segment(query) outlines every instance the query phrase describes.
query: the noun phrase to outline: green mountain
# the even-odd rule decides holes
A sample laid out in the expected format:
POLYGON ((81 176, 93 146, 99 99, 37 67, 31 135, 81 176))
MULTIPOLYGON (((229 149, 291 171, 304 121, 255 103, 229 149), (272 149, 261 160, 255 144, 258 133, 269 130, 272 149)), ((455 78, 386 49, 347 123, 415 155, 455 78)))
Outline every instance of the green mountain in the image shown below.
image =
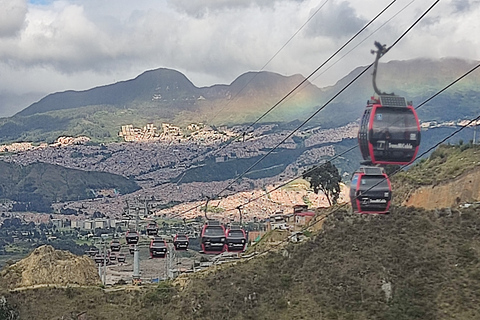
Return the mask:
MULTIPOLYGON (((134 79, 83 91, 70 91, 50 94, 12 117, 0 119, 0 143, 16 141, 52 141, 61 135, 86 135, 97 141, 118 141, 117 133, 122 125, 130 124, 140 127, 152 122, 159 127, 163 121, 183 126, 196 121, 214 125, 250 124, 276 104, 305 79, 301 75, 285 76, 270 72, 247 72, 228 85, 218 85, 198 88, 178 71, 163 68, 145 72, 134 79)), ((478 62, 453 59, 435 60, 420 59, 404 61, 393 61, 379 65, 377 85, 384 91, 406 96, 416 106, 474 66, 478 62)), ((480 92, 480 74, 475 72, 421 108, 418 115, 423 119, 443 121, 469 118, 477 114, 478 108, 476 103, 480 92)), ((321 89, 307 82, 260 121, 282 123, 305 119, 332 97, 366 67, 358 67, 333 86, 321 89)), ((327 127, 336 127, 358 119, 362 115, 365 103, 374 92, 371 82, 371 71, 367 71, 319 114, 311 120, 309 124, 327 127)))
POLYGON ((6 199, 13 200, 18 202, 18 211, 27 210, 46 212, 51 211, 50 206, 52 202, 61 201, 68 201, 92 198, 94 197, 93 192, 104 189, 116 189, 122 194, 130 193, 139 189, 139 186, 133 181, 122 176, 103 172, 90 172, 53 165, 39 162, 24 166, 0 161, 0 199, 6 199))

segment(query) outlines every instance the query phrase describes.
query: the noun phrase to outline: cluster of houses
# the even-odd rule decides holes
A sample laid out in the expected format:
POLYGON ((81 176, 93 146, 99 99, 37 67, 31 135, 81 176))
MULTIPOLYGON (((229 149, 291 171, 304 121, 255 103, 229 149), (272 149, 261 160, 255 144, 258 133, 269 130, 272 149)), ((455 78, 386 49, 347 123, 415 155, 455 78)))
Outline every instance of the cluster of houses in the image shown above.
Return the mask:
POLYGON ((181 127, 166 123, 162 123, 162 128, 161 133, 154 124, 150 123, 142 128, 137 128, 130 124, 121 126, 121 130, 118 134, 127 142, 156 141, 154 140, 167 141, 172 141, 176 140, 181 141, 193 140, 202 141, 217 141, 219 140, 226 141, 235 134, 224 127, 218 129, 218 130, 200 123, 197 124, 193 123, 187 126, 185 131, 181 127))

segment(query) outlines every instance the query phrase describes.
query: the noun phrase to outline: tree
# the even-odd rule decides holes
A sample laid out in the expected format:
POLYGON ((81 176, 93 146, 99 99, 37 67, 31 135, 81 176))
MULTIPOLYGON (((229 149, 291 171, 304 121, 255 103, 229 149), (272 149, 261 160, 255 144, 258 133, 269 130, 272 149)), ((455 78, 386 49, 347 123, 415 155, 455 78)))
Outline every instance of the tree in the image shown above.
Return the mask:
POLYGON ((340 194, 340 187, 341 177, 336 166, 332 164, 329 161, 320 166, 311 168, 303 173, 303 178, 309 181, 310 185, 313 190, 317 195, 320 191, 324 193, 328 201, 330 206, 337 203, 338 198, 340 194))

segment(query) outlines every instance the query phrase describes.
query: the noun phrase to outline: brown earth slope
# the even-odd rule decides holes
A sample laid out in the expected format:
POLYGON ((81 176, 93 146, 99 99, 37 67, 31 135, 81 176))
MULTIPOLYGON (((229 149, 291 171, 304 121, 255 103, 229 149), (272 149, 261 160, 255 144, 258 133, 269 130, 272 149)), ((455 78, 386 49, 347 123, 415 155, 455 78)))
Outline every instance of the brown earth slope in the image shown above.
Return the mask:
POLYGON ((12 289, 42 285, 58 285, 62 286, 69 285, 79 285, 84 286, 100 284, 100 279, 94 263, 91 259, 86 256, 77 256, 67 251, 55 250, 52 246, 44 245, 34 250, 30 255, 16 263, 6 268, 0 273, 0 277, 8 289, 12 289))
POLYGON ((437 185, 425 186, 419 188, 409 196, 407 200, 402 204, 409 206, 421 207, 427 209, 431 209, 453 207, 463 204, 473 202, 480 200, 480 169, 476 169, 475 171, 465 174, 454 180, 437 185))

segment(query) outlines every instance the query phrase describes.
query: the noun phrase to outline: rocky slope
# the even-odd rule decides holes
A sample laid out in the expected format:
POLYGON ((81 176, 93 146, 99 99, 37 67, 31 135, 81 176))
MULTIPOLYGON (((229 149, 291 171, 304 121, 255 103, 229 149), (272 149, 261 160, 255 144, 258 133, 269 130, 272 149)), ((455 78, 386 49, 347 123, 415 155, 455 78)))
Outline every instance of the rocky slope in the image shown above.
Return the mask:
POLYGON ((10 266, 5 268, 0 274, 0 278, 5 285, 10 289, 43 285, 58 285, 62 286, 73 285, 87 286, 100 284, 100 279, 93 260, 85 256, 77 256, 67 251, 55 250, 52 246, 44 245, 34 250, 29 256, 10 266))

